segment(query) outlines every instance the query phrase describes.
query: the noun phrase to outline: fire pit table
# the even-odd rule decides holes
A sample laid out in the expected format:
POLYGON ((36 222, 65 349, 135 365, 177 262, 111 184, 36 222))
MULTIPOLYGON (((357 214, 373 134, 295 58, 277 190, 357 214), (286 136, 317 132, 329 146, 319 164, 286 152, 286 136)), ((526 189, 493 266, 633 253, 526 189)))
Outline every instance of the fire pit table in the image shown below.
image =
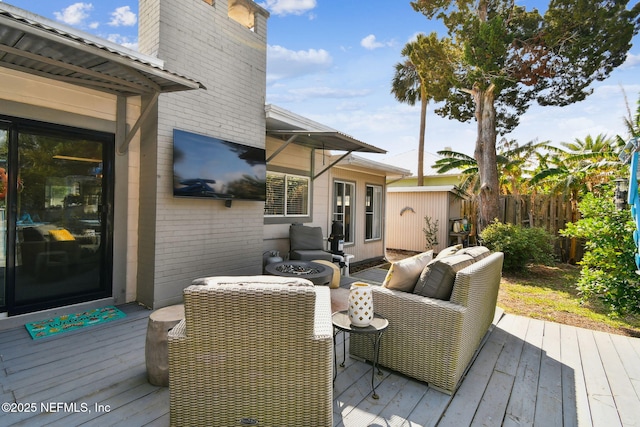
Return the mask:
POLYGON ((333 269, 318 263, 307 261, 290 260, 265 265, 265 269, 268 274, 287 277, 297 277, 307 279, 316 285, 330 285, 333 277, 333 269))

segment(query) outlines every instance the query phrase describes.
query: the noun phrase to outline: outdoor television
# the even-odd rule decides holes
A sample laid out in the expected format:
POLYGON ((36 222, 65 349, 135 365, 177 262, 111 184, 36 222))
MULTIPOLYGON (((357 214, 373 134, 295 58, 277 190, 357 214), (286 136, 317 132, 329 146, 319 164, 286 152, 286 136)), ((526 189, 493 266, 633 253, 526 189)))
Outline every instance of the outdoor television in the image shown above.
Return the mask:
POLYGON ((264 201, 266 197, 266 154, 265 150, 212 137, 174 129, 173 137, 173 193, 175 197, 190 197, 227 200, 249 200, 264 201))

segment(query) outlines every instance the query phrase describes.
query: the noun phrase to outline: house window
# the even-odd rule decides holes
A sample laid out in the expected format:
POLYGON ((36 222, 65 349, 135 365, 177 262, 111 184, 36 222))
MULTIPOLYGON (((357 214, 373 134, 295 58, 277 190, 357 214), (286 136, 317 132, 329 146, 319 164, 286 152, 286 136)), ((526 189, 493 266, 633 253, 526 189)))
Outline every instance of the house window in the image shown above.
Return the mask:
POLYGON ((228 5, 228 16, 235 21, 239 23, 245 27, 253 31, 255 26, 255 13, 250 1, 244 0, 229 0, 228 5))
POLYGON ((342 222, 344 229, 345 243, 354 243, 354 216, 353 216, 355 200, 355 186, 353 183, 338 181, 334 181, 334 207, 333 220, 342 222))
POLYGON ((267 177, 265 211, 265 216, 297 217, 309 215, 309 202, 310 178, 302 176, 267 171, 267 177))
POLYGON ((380 239, 382 231, 382 186, 366 185, 365 212, 365 219, 366 223, 365 228, 365 239, 368 240, 380 239))

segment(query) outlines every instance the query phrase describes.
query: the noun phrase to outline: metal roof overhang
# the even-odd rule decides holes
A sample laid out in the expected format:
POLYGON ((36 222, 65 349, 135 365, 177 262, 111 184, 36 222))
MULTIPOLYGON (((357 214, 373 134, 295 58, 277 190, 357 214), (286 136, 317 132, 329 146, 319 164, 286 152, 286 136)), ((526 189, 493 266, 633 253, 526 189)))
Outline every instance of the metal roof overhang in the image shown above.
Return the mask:
POLYGON ((337 131, 318 131, 296 130, 267 130, 267 135, 276 138, 286 140, 267 160, 267 163, 275 157, 291 143, 293 143, 314 149, 319 149, 337 151, 346 151, 346 153, 334 161, 327 167, 313 177, 314 180, 353 152, 364 152, 385 154, 386 150, 367 144, 350 136, 337 131))
POLYGON ((117 96, 116 115, 116 149, 119 154, 125 153, 131 141, 157 101, 160 93, 199 89, 206 89, 203 84, 195 80, 164 69, 164 62, 160 59, 142 54, 118 45, 7 4, 0 2, 0 66, 26 73, 115 95, 117 96), (152 97, 141 112, 135 124, 128 130, 126 123, 126 97, 148 95, 152 97))
POLYGON ((23 10, 0 2, 0 66, 52 79, 118 95, 127 96, 149 94, 205 88, 202 84, 190 78, 165 70, 162 61, 155 58, 143 55, 107 41, 59 24, 23 10))

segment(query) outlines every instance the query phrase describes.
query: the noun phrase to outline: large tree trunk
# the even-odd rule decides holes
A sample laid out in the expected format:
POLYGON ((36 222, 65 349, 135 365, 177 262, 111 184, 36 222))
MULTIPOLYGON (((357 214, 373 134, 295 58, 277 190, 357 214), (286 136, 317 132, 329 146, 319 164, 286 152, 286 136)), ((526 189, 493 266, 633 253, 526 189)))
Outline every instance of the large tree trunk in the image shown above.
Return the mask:
POLYGON ((419 142, 418 153, 418 157, 417 186, 424 186, 424 148, 425 144, 426 122, 426 118, 428 101, 424 87, 424 83, 421 86, 421 108, 420 129, 419 142))
POLYGON ((499 216, 499 189, 496 152, 496 115, 494 101, 494 86, 492 85, 484 91, 476 86, 472 92, 476 109, 475 114, 477 122, 477 139, 474 154, 478 167, 480 183, 478 231, 482 231, 486 226, 499 216))

